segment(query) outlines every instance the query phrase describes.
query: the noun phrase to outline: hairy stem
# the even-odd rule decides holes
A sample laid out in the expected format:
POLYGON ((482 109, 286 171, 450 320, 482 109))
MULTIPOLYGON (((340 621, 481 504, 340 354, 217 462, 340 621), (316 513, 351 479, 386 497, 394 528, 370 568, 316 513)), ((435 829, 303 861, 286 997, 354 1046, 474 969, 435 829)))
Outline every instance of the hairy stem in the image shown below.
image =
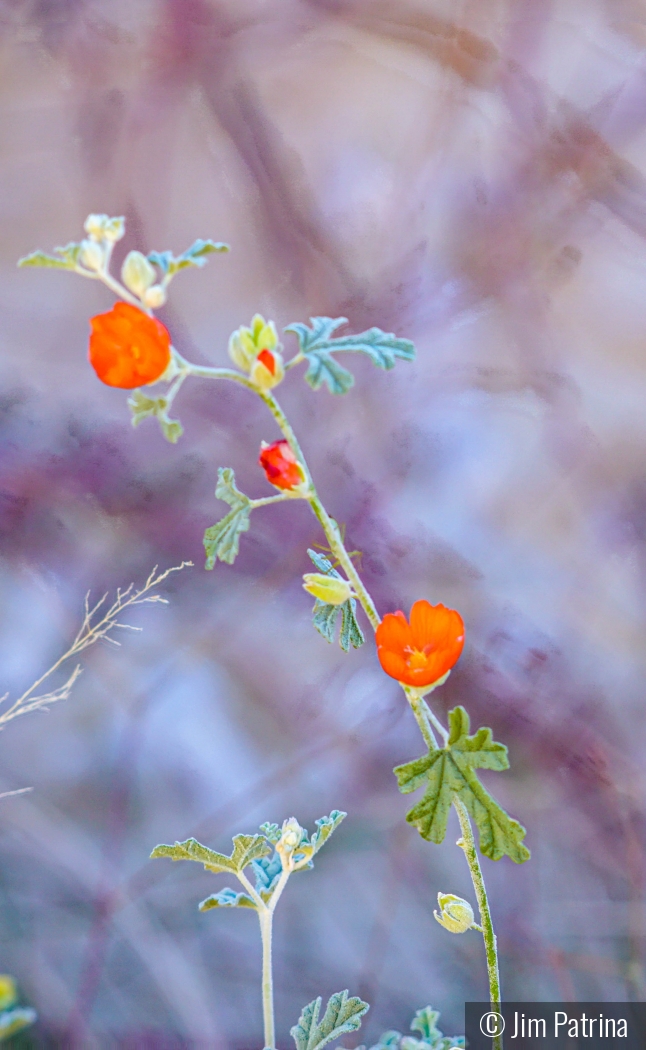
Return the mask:
POLYGON ((265 906, 259 913, 260 928, 262 943, 262 990, 264 1033, 264 1047, 270 1050, 275 1050, 275 1036, 273 990, 272 955, 272 936, 273 910, 265 906))
MULTIPOLYGON (((457 812, 462 833, 462 837, 459 844, 465 853, 479 909, 486 954, 491 1007, 493 1011, 499 1011, 501 999, 497 943, 491 916, 486 888, 477 852, 469 815, 465 805, 458 797, 454 797, 453 803, 457 812)), ((493 1038, 492 1050, 502 1050, 502 1035, 493 1038)))

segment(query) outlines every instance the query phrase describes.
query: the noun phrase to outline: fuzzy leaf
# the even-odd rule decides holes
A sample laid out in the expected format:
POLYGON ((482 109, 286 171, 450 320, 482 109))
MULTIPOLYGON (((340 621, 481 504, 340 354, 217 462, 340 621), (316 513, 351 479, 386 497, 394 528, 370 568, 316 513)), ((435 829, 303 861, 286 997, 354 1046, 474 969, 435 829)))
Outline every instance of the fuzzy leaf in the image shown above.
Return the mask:
POLYGON ((370 1048, 370 1050, 390 1050, 390 1048, 399 1048, 401 1037, 402 1039, 402 1034, 395 1030, 388 1030, 382 1034, 377 1044, 370 1048))
POLYGON ((281 837, 282 831, 281 827, 276 823, 266 822, 260 826, 261 833, 273 844, 277 843, 281 837))
POLYGON ((375 365, 384 369, 394 368, 396 359, 413 360, 415 353, 414 346, 409 340, 397 338, 375 327, 356 335, 334 337, 333 333, 347 322, 347 318, 310 317, 310 326, 297 322, 285 329, 298 337, 300 351, 309 362, 305 378, 313 389, 317 389, 325 382, 333 394, 345 394, 354 384, 354 377, 331 356, 337 352, 362 352, 368 355, 375 365))
POLYGON ((323 1018, 318 1022, 322 1001, 321 996, 304 1008, 298 1023, 290 1031, 296 1045, 296 1050, 319 1050, 333 1040, 357 1030, 361 1025, 361 1019, 370 1007, 358 997, 348 997, 348 990, 330 996, 323 1018))
POLYGON ((15 1034, 32 1024, 36 1021, 37 1017, 36 1013, 33 1009, 17 1007, 0 1013, 0 1042, 5 1041, 15 1034))
POLYGON ((481 852, 495 861, 507 854, 517 864, 529 859, 530 854, 523 842, 526 831, 518 822, 510 818, 479 781, 474 769, 481 768, 500 771, 509 767, 506 746, 493 741, 490 728, 482 728, 469 737, 469 717, 464 708, 458 707, 449 712, 450 735, 445 748, 430 750, 425 756, 394 769, 400 789, 404 794, 416 790, 424 784, 426 788, 423 798, 407 815, 407 820, 417 828, 423 838, 438 843, 443 841, 446 831, 448 814, 455 796, 459 797, 478 826, 481 852))
POLYGON ((228 887, 226 887, 218 893, 211 895, 201 902, 198 907, 200 911, 206 911, 218 908, 250 908, 257 911, 256 905, 248 895, 243 892, 238 892, 228 887))
POLYGON ((347 815, 344 811, 333 810, 329 815, 316 820, 317 831, 313 833, 310 841, 306 831, 300 844, 294 852, 295 870, 307 867, 312 867, 312 859, 318 852, 347 815))
POLYGON ((171 277, 181 270, 190 267, 201 267, 205 265, 208 255, 215 252, 226 252, 230 250, 228 245, 210 240, 197 239, 187 250, 177 257, 170 251, 159 252, 153 251, 149 253, 147 257, 150 263, 159 267, 165 277, 171 277))
POLYGON ((70 242, 67 246, 54 248, 54 255, 41 251, 36 251, 18 260, 18 267, 40 267, 72 270, 76 268, 81 248, 81 243, 70 242))
POLYGON ((133 427, 137 427, 144 419, 152 417, 157 418, 164 437, 171 443, 177 443, 183 432, 183 427, 179 421, 170 419, 167 414, 168 408, 168 401, 165 397, 153 398, 148 397, 139 390, 134 390, 128 399, 128 404, 131 414, 131 420, 133 427))
POLYGON ((235 483, 235 474, 232 468, 219 468, 218 481, 215 492, 216 497, 231 505, 231 511, 216 524, 206 529, 203 542, 207 556, 206 569, 213 569, 218 559, 229 564, 233 563, 239 551, 239 541, 242 533, 248 531, 250 523, 251 500, 239 491, 235 483))
POLYGON ((165 857, 174 861, 191 860, 204 864, 205 869, 215 873, 228 872, 237 874, 253 861, 269 853, 269 848, 263 835, 236 835, 233 839, 234 848, 231 856, 226 856, 200 844, 196 839, 192 838, 170 845, 158 845, 151 853, 151 859, 165 857))
MULTIPOLYGON (((319 599, 315 600, 312 614, 314 626, 325 639, 330 643, 334 642, 339 614, 342 616, 339 643, 344 652, 348 652, 350 647, 358 648, 364 643, 365 638, 356 617, 356 601, 353 597, 340 605, 335 605, 323 602, 319 599)), ((312 549, 308 549, 307 553, 315 566, 319 571, 331 577, 339 579, 344 579, 334 568, 328 559, 312 549)))
POLYGON ((429 1006, 417 1012, 410 1026, 411 1030, 419 1032, 423 1040, 434 1046, 438 1039, 442 1038, 443 1034, 436 1025, 440 1016, 440 1012, 432 1009, 432 1007, 429 1006))

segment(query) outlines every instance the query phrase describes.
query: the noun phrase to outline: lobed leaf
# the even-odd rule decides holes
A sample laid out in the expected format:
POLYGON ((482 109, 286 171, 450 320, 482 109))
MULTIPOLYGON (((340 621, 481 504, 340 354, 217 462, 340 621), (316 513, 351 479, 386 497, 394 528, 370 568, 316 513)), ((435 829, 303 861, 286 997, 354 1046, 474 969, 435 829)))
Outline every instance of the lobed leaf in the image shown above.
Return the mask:
POLYGON ((469 716, 464 708, 458 707, 449 712, 450 735, 445 748, 429 750, 425 756, 398 767, 394 770, 400 790, 404 793, 415 791, 425 783, 426 787, 422 800, 407 814, 407 820, 417 828, 423 838, 439 844, 445 838, 448 816, 454 797, 459 797, 478 826, 481 852, 495 861, 507 854, 515 863, 524 863, 531 855, 523 842, 526 832, 520 823, 510 818, 479 781, 475 769, 505 770, 509 766, 506 746, 493 741, 491 730, 485 726, 469 737, 469 716))
POLYGON ((361 1019, 370 1007, 358 997, 348 997, 348 990, 330 996, 324 1015, 319 1024, 319 1017, 322 1001, 320 996, 303 1009, 298 1024, 289 1031, 296 1045, 296 1050, 319 1050, 333 1040, 357 1030, 361 1025, 361 1019))
POLYGON ((252 501, 245 495, 239 491, 235 483, 235 474, 232 468, 218 468, 218 481, 215 492, 216 497, 229 504, 231 511, 217 523, 205 530, 203 541, 207 557, 206 568, 212 570, 218 559, 229 564, 233 563, 239 551, 239 543, 241 534, 250 528, 250 512, 252 508, 252 501))
POLYGON ((54 268, 66 270, 76 270, 81 247, 81 243, 70 242, 67 246, 54 248, 55 255, 38 250, 18 260, 18 267, 37 267, 54 268))
POLYGON ((329 816, 324 816, 316 821, 317 831, 313 833, 310 841, 306 831, 302 840, 294 854, 295 870, 313 866, 312 859, 348 814, 342 811, 333 810, 329 816))
POLYGON ((182 842, 176 842, 172 845, 158 845, 150 854, 151 859, 164 857, 174 861, 185 860, 195 861, 204 865, 205 869, 217 873, 228 872, 237 874, 254 861, 270 852, 264 835, 236 835, 233 839, 233 853, 228 856, 205 847, 194 838, 190 838, 182 842))
POLYGON ((139 426, 144 419, 153 417, 157 418, 164 436, 170 443, 176 443, 183 433, 183 427, 179 421, 170 419, 167 414, 168 408, 168 401, 165 397, 153 398, 148 397, 139 390, 134 390, 128 399, 128 404, 131 414, 131 420, 133 427, 139 426))
POLYGON ((188 267, 201 267, 205 265, 208 255, 215 253, 226 252, 230 250, 227 244, 210 240, 197 239, 187 250, 177 257, 170 251, 159 252, 151 251, 147 257, 149 262, 159 267, 165 277, 171 278, 179 271, 188 267))
POLYGON ((313 389, 318 389, 324 382, 333 394, 344 394, 354 385, 354 376, 336 361, 332 354, 339 352, 361 352, 366 354, 376 366, 388 370, 394 367, 396 359, 411 360, 415 357, 414 345, 408 340, 398 338, 375 327, 356 335, 337 337, 332 334, 347 322, 347 318, 310 317, 310 326, 297 322, 287 327, 286 331, 294 333, 298 337, 300 352, 309 362, 305 378, 313 389))
POLYGON ((257 910, 256 906, 251 897, 243 892, 238 892, 228 887, 226 887, 218 893, 211 895, 201 902, 198 907, 200 911, 206 911, 218 908, 242 907, 257 910))

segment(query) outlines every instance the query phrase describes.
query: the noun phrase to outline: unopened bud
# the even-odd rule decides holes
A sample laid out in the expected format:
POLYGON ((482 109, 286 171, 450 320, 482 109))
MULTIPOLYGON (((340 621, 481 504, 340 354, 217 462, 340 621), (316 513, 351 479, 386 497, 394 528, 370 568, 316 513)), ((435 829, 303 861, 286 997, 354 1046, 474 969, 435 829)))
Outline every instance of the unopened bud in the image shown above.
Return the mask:
POLYGON ((141 299, 156 280, 156 271, 148 260, 141 252, 134 250, 128 253, 122 265, 121 274, 122 279, 127 288, 141 299))
POLYGON ((84 228, 89 237, 95 241, 102 241, 104 238, 104 233, 105 225, 108 221, 108 216, 104 214, 90 214, 87 218, 84 224, 84 228))
MULTIPOLYGON (((263 351, 274 352, 278 346, 279 341, 275 326, 272 321, 267 322, 259 313, 253 317, 250 327, 242 326, 231 334, 228 348, 229 354, 234 364, 243 371, 250 373, 256 360, 263 351)), ((271 373, 271 369, 267 370, 271 373)))
POLYGON ((450 932, 457 934, 465 933, 474 925, 474 912, 468 901, 452 894, 443 894, 439 892, 438 897, 438 902, 440 909, 440 914, 433 912, 435 919, 450 932))
POLYGON ((84 228, 91 240, 98 242, 106 241, 113 243, 119 240, 124 236, 125 230, 125 221, 123 216, 115 217, 110 217, 105 214, 92 213, 87 218, 84 224, 84 228))
POLYGON ((90 239, 86 239, 81 244, 81 249, 79 257, 82 264, 89 270, 93 272, 99 272, 103 269, 105 261, 105 253, 104 249, 97 241, 90 239))
POLYGON ((322 602, 333 605, 341 605, 350 599, 353 595, 352 589, 347 580, 318 573, 306 573, 303 577, 303 586, 306 591, 322 602))
POLYGON ((165 304, 167 297, 165 289, 159 284, 155 284, 146 290, 142 296, 142 300, 146 306, 152 309, 156 309, 159 308, 165 304))
POLYGON ((283 860, 290 858, 294 851, 300 845, 303 834, 303 830, 296 819, 293 817, 283 822, 282 831, 280 839, 276 845, 276 850, 283 858, 283 860))
POLYGON ((251 380, 259 389, 264 390, 270 389, 280 383, 284 377, 284 367, 281 354, 277 352, 263 349, 258 355, 251 369, 250 376, 251 380))

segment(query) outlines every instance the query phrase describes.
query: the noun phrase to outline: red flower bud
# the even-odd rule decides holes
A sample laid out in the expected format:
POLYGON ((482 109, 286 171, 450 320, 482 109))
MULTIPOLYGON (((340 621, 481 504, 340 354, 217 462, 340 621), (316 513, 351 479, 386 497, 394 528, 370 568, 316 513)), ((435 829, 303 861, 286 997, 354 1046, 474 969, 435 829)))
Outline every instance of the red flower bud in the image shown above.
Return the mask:
POLYGON ((262 443, 260 452, 259 463, 264 470, 270 483, 279 489, 288 490, 294 489, 304 483, 306 479, 302 468, 287 441, 283 439, 269 445, 262 443))
POLYGON ((464 645, 464 624, 459 613, 440 604, 433 606, 427 601, 421 600, 413 604, 410 615, 410 625, 402 611, 385 615, 376 632, 377 651, 379 660, 384 671, 401 683, 417 688, 431 686, 444 678, 459 659, 464 645))
POLYGON ((161 322, 128 303, 118 301, 110 311, 93 317, 90 322, 92 330, 89 343, 89 360, 100 380, 110 386, 129 389, 152 383, 159 379, 167 369, 171 359, 171 341, 169 333, 161 322))

